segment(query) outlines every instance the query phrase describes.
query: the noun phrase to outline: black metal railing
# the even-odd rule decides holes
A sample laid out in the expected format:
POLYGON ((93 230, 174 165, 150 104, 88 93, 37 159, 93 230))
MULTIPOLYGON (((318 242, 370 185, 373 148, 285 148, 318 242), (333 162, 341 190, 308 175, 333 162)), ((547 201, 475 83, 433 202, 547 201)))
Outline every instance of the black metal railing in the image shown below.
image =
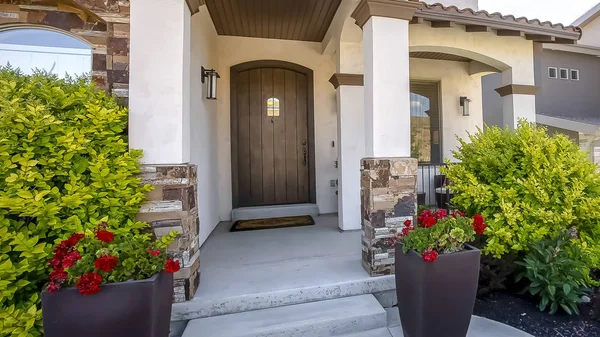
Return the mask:
POLYGON ((443 164, 419 163, 418 171, 417 190, 417 197, 418 205, 434 209, 445 209, 450 211, 450 202, 452 198, 452 194, 448 188, 449 182, 446 177, 440 170, 447 165, 443 164))

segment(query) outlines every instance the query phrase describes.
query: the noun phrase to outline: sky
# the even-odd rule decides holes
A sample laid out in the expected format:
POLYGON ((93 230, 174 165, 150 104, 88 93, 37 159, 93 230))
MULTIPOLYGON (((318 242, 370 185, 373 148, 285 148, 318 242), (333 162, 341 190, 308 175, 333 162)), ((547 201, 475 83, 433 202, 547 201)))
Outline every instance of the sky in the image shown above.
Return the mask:
POLYGON ((499 12, 506 15, 512 14, 518 17, 524 16, 530 19, 536 18, 545 21, 550 21, 554 23, 562 23, 566 25, 570 24, 582 15, 588 10, 600 2, 600 0, 508 0, 479 0, 479 8, 491 12, 499 12))

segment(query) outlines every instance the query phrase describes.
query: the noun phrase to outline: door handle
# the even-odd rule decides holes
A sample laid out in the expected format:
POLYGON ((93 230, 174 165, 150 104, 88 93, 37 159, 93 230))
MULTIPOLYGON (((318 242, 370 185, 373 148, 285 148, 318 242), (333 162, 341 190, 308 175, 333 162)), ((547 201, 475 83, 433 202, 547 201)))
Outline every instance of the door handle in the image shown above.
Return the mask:
POLYGON ((306 166, 307 164, 307 150, 305 146, 303 149, 303 165, 306 166))
POLYGON ((303 139, 302 143, 303 147, 303 165, 306 166, 307 166, 307 153, 308 153, 306 145, 307 145, 307 143, 306 139, 303 139))

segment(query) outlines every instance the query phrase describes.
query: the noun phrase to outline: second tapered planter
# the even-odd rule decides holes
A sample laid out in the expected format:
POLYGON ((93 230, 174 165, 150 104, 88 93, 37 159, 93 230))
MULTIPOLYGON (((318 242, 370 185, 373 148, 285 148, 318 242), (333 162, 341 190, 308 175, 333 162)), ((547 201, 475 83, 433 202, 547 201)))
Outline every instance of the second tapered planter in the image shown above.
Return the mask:
POLYGON ((425 262, 419 253, 411 251, 405 254, 402 250, 402 244, 398 244, 396 248, 395 267, 396 288, 401 322, 405 337, 465 337, 468 331, 476 297, 480 265, 480 251, 472 246, 467 245, 465 250, 457 253, 439 255, 436 261, 432 263, 425 262))

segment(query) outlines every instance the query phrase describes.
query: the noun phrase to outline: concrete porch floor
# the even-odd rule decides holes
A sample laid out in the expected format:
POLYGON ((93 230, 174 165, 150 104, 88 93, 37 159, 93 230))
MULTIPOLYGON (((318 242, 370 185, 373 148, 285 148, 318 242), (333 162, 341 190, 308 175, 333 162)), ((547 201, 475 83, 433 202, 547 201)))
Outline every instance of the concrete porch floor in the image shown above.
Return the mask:
POLYGON ((200 269, 201 273, 199 290, 191 302, 175 304, 173 310, 173 320, 177 321, 308 302, 362 294, 389 291, 395 288, 393 276, 370 278, 361 265, 361 231, 340 232, 337 225, 337 216, 333 215, 315 217, 315 226, 286 228, 232 233, 228 231, 232 223, 221 223, 215 230, 201 249, 200 269))
MULTIPOLYGON (((192 301, 174 304, 172 318, 172 336, 181 336, 189 320, 225 315, 218 319, 239 324, 243 321, 235 313, 244 313, 253 323, 257 319, 261 320, 261 313, 266 309, 373 293, 387 312, 388 321, 387 328, 371 332, 383 334, 359 334, 355 336, 402 336, 397 308, 391 308, 395 302, 394 275, 371 278, 361 266, 361 231, 339 232, 337 225, 337 215, 315 216, 316 225, 312 226, 231 233, 229 229, 232 223, 221 223, 201 248, 201 274, 199 290, 192 301)), ((468 337, 533 337, 527 334, 502 324, 474 316, 468 337)), ((187 335, 201 337, 209 335, 193 328, 187 335)))

